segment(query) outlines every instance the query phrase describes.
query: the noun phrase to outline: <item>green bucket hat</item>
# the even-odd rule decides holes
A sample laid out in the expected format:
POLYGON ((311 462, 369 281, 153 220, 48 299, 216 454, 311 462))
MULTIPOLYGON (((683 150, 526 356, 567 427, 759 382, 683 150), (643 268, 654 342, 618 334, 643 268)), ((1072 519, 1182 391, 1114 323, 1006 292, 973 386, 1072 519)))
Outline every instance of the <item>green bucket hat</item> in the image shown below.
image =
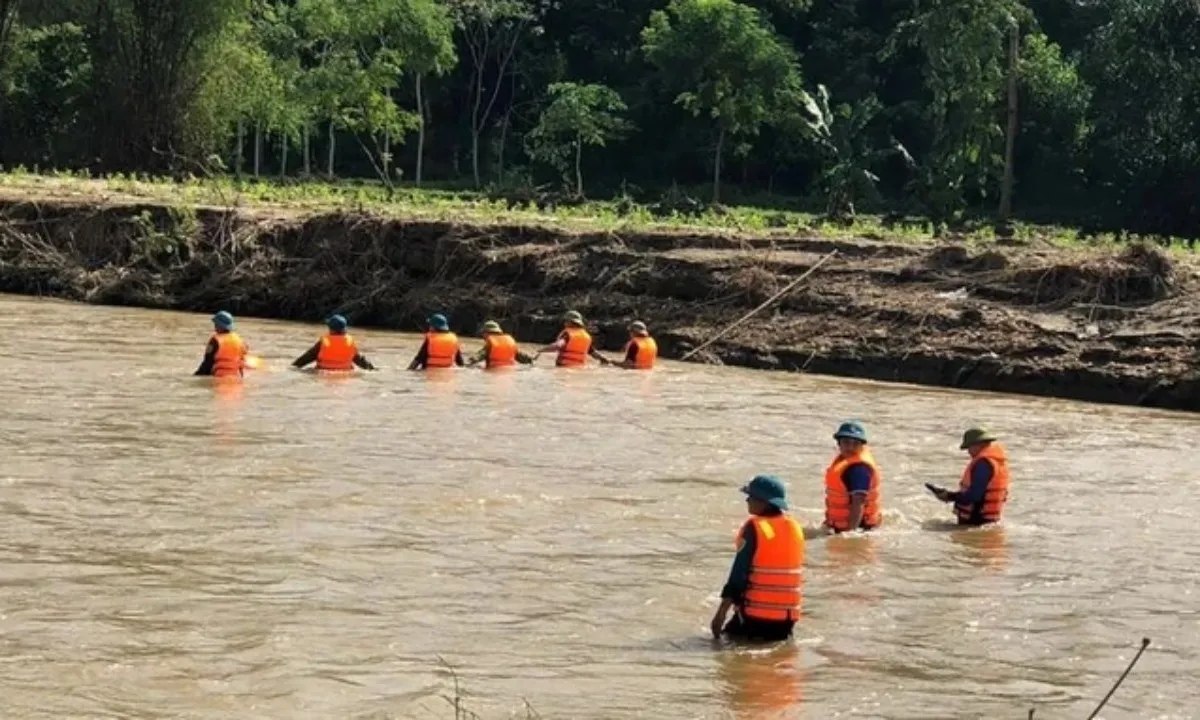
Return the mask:
POLYGON ((780 479, 772 475, 758 475, 740 490, 750 497, 763 501, 781 510, 787 511, 788 507, 786 487, 780 479))
POLYGON ((640 335, 648 335, 648 329, 645 323, 641 321, 635 321, 630 324, 628 328, 630 332, 640 335))
POLYGON ((979 427, 974 427, 964 432, 960 446, 960 449, 967 449, 976 444, 996 441, 998 438, 987 430, 979 427))
POLYGON ((578 311, 572 310, 565 313, 563 318, 564 322, 574 324, 580 326, 584 326, 584 320, 582 315, 578 311))
POLYGON ((501 326, 495 321, 487 321, 483 326, 482 333, 494 333, 499 334, 503 332, 501 326))

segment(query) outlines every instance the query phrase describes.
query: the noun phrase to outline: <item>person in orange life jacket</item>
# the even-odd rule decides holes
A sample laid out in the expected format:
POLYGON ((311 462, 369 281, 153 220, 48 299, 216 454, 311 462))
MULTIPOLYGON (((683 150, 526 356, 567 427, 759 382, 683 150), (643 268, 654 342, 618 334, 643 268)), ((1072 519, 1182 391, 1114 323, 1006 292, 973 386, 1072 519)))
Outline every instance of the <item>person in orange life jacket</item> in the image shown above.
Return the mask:
POLYGON ((979 526, 997 522, 1001 519, 1003 507, 1008 497, 1009 473, 1006 453, 993 434, 982 428, 971 428, 964 433, 959 448, 967 451, 971 458, 963 474, 958 492, 927 484, 927 488, 941 501, 953 504, 959 525, 979 526))
POLYGON ((647 326, 641 321, 634 321, 629 326, 630 338, 626 346, 625 358, 615 365, 628 369, 653 369, 657 357, 658 349, 655 340, 650 336, 647 326))
POLYGON ((604 365, 613 364, 610 360, 599 353, 593 346, 591 336, 584 327, 584 321, 582 316, 579 312, 572 310, 564 314, 564 328, 555 342, 540 349, 537 354, 553 351, 557 353, 556 366, 573 366, 578 367, 586 365, 588 355, 604 365))
POLYGON ((335 314, 326 320, 329 332, 307 351, 292 363, 292 367, 301 368, 315 361, 318 370, 348 371, 356 367, 366 370, 373 370, 377 369, 358 350, 353 338, 347 335, 348 321, 343 315, 335 314))
POLYGON ((458 367, 465 365, 457 336, 450 330, 447 318, 440 314, 433 314, 428 320, 428 329, 420 349, 408 367, 409 370, 458 367))
POLYGON ((193 375, 223 377, 242 376, 246 356, 249 348, 234 330, 234 318, 228 311, 220 311, 213 316, 214 333, 207 344, 204 357, 193 375))
POLYGON ((489 321, 484 324, 482 332, 485 344, 472 358, 467 361, 467 366, 473 366, 481 362, 486 362, 485 367, 489 368, 511 366, 517 363, 530 364, 534 363, 534 358, 520 350, 512 336, 504 333, 500 325, 494 321, 489 321))
POLYGON ((721 593, 722 600, 711 621, 710 628, 715 639, 723 635, 756 642, 776 642, 789 638, 800 613, 805 541, 802 527, 786 512, 788 508, 786 488, 776 476, 758 475, 741 489, 746 495, 749 518, 738 533, 737 550, 728 579, 721 593), (727 625, 725 621, 731 607, 737 609, 727 625))
POLYGON ((840 533, 858 529, 870 530, 878 526, 882 520, 880 497, 881 474, 867 446, 867 435, 861 423, 851 421, 841 424, 833 436, 838 446, 838 452, 826 472, 826 516, 824 524, 825 532, 840 533))

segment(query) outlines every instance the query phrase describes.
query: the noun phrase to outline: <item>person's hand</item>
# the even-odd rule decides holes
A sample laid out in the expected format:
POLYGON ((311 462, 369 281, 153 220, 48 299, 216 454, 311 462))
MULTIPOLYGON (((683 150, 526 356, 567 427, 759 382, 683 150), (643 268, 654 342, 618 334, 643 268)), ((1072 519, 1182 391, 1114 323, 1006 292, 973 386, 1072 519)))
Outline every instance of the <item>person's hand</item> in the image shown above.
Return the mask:
POLYGON ((714 616, 710 624, 710 629, 714 638, 715 639, 719 639, 722 633, 725 619, 724 617, 724 613, 718 611, 714 616))

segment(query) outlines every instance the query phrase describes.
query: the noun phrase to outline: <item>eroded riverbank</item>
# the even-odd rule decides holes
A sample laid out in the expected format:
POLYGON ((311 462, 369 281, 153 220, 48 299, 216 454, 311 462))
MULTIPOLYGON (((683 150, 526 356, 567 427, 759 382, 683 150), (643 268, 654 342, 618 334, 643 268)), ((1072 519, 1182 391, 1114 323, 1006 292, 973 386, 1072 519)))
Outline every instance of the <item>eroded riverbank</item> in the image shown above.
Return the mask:
POLYGON ((650 324, 665 357, 680 357, 779 290, 833 249, 839 253, 784 299, 709 347, 697 359, 745 366, 1196 411, 1200 409, 1200 266, 1191 258, 1140 245, 1114 251, 1068 250, 1051 247, 979 247, 777 237, 755 240, 714 235, 578 233, 539 227, 410 222, 364 214, 311 215, 68 200, 41 202, 11 197, 0 201, 0 291, 53 296, 92 303, 206 311, 224 307, 238 314, 313 321, 337 310, 361 325, 413 330, 432 311, 448 312, 456 330, 473 335, 484 319, 498 318, 523 342, 552 340, 562 311, 573 307, 587 315, 601 347, 614 351, 625 341, 624 324, 636 316, 650 324))

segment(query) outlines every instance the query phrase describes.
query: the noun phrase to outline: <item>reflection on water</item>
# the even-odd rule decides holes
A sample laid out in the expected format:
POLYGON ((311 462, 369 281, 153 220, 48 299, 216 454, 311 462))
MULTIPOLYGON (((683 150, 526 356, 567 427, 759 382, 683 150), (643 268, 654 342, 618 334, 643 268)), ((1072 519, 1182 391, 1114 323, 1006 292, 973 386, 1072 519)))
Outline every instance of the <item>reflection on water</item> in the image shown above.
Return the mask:
POLYGON ((743 648, 726 650, 717 654, 720 683, 731 717, 741 720, 804 717, 801 712, 806 671, 800 664, 801 650, 795 643, 783 643, 764 649, 751 650, 743 648))
POLYGON ((0 642, 6 662, 3 718, 320 718, 453 717, 451 680, 437 668, 439 656, 456 668, 468 708, 486 718, 524 716, 524 698, 545 718, 994 717, 1085 717, 1122 670, 1143 635, 1155 643, 1105 711, 1108 718, 1188 719, 1200 705, 1200 621, 1194 517, 1200 497, 1185 439, 1200 431, 1193 416, 668 363, 654 372, 557 371, 546 362, 508 372, 404 372, 421 338, 355 328, 355 336, 381 371, 339 378, 287 370, 320 328, 240 319, 239 330, 268 364, 233 386, 191 378, 209 333, 208 317, 5 298, 0 316, 0 391, 7 400, 0 428, 7 452, 0 482, 0 642), (884 474, 885 523, 876 532, 809 542, 804 614, 795 643, 763 651, 713 650, 706 634, 746 508, 738 488, 757 473, 776 473, 788 483, 797 517, 818 524, 833 429, 848 416, 864 420, 884 474), (1003 528, 939 531, 926 525, 953 517, 922 488, 926 481, 951 486, 962 474, 961 431, 981 421, 1001 434, 1013 459, 1014 482, 1003 528))

